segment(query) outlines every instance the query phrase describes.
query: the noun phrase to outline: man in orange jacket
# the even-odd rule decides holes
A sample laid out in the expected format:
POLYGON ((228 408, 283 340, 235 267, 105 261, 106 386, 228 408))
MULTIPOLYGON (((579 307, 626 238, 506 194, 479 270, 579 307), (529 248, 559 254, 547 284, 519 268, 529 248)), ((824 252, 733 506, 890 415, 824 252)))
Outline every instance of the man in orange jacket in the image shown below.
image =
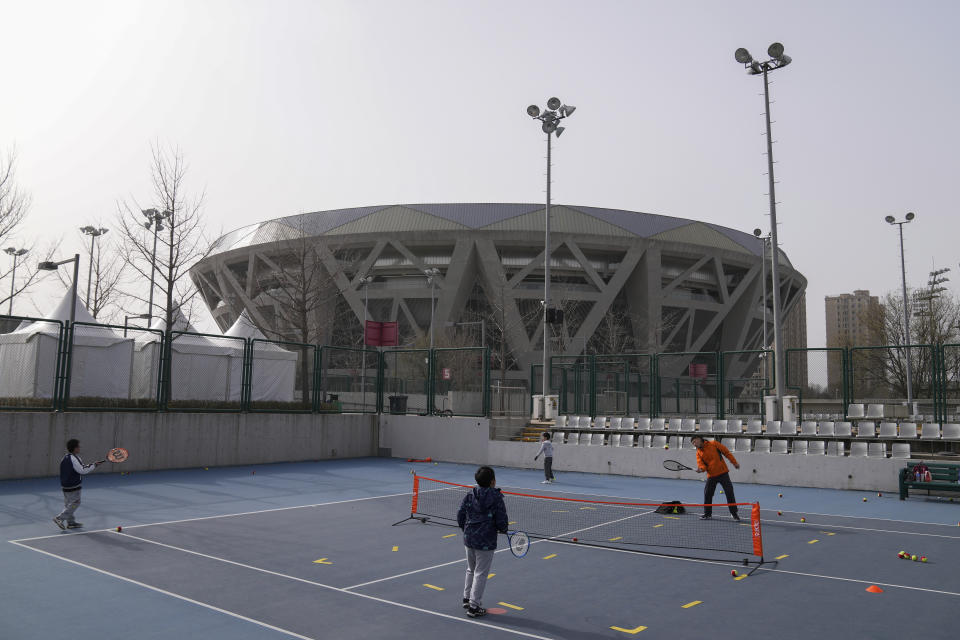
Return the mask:
POLYGON ((710 519, 712 515, 712 506, 714 493, 718 482, 721 486, 728 499, 730 512, 734 520, 740 520, 737 509, 733 486, 729 476, 728 469, 722 457, 727 457, 738 470, 740 465, 727 447, 716 441, 707 441, 701 436, 697 435, 692 438, 691 442, 697 449, 697 473, 706 472, 708 476, 704 490, 704 511, 700 519, 710 519))

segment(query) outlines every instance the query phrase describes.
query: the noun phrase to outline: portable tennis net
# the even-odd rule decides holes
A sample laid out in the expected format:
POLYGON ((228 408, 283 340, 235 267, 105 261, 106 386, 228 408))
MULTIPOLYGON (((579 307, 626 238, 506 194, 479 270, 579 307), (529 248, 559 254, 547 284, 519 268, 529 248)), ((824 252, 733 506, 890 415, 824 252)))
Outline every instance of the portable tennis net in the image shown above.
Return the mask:
MULTIPOLYGON (((727 504, 712 504, 716 516, 710 519, 701 519, 704 504, 645 503, 565 497, 502 490, 511 530, 523 531, 534 538, 663 554, 662 548, 706 551, 753 556, 759 559, 743 558, 744 564, 764 564, 759 503, 736 503, 743 519, 739 522, 730 517, 727 504)), ((457 513, 464 496, 472 490, 472 486, 414 475, 410 517, 401 522, 413 519, 421 522, 455 526, 457 513)), ((688 552, 680 557, 692 557, 688 552)))

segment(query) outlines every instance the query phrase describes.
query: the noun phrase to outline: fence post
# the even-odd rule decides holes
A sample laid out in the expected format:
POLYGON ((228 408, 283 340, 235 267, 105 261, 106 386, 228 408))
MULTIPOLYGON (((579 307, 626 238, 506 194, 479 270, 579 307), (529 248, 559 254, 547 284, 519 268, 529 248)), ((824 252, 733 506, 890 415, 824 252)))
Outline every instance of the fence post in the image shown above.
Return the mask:
POLYGON ((726 393, 724 359, 721 351, 716 351, 716 363, 715 367, 717 372, 716 393, 717 399, 716 416, 719 420, 725 418, 725 407, 726 393))
POLYGON ((68 338, 67 343, 68 347, 65 361, 64 376, 60 401, 60 410, 65 411, 68 407, 69 403, 73 353, 75 346, 75 329, 72 323, 68 323, 67 332, 68 338))

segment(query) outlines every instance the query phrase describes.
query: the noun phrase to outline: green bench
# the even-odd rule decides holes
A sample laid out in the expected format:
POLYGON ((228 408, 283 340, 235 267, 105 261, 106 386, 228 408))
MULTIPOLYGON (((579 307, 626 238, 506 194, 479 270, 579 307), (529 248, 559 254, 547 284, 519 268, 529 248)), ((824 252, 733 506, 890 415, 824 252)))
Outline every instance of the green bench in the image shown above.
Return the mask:
POLYGON ((913 471, 914 463, 900 470, 899 479, 899 494, 900 500, 906 500, 909 490, 913 489, 947 491, 960 492, 960 482, 958 482, 958 474, 960 474, 960 464, 924 462, 925 466, 929 469, 931 476, 931 482, 915 481, 913 471))

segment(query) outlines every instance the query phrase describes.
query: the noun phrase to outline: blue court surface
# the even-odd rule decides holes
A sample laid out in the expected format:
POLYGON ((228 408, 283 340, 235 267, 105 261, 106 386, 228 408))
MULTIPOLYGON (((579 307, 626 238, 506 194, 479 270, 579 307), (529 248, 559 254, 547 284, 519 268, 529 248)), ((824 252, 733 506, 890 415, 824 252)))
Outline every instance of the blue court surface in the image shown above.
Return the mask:
MULTIPOLYGON (((369 458, 349 460, 86 477, 78 519, 86 525, 80 530, 61 532, 50 520, 63 506, 56 478, 0 482, 0 567, 0 639, 9 640, 58 638, 239 640, 297 638, 572 638, 939 638, 955 636, 960 599, 960 499, 915 496, 904 502, 890 494, 736 484, 738 502, 760 502, 765 559, 778 559, 744 578, 743 565, 735 558, 695 559, 672 548, 659 555, 536 539, 525 558, 513 558, 502 536, 484 598, 488 616, 468 619, 461 606, 465 562, 460 530, 412 521, 391 527, 411 513, 412 469, 424 476, 472 485, 474 466, 369 458), (897 558, 900 550, 929 558, 926 563, 897 558)), ((643 502, 701 502, 703 484, 697 481, 564 473, 545 491, 538 470, 497 469, 497 485, 511 491, 643 502)))

